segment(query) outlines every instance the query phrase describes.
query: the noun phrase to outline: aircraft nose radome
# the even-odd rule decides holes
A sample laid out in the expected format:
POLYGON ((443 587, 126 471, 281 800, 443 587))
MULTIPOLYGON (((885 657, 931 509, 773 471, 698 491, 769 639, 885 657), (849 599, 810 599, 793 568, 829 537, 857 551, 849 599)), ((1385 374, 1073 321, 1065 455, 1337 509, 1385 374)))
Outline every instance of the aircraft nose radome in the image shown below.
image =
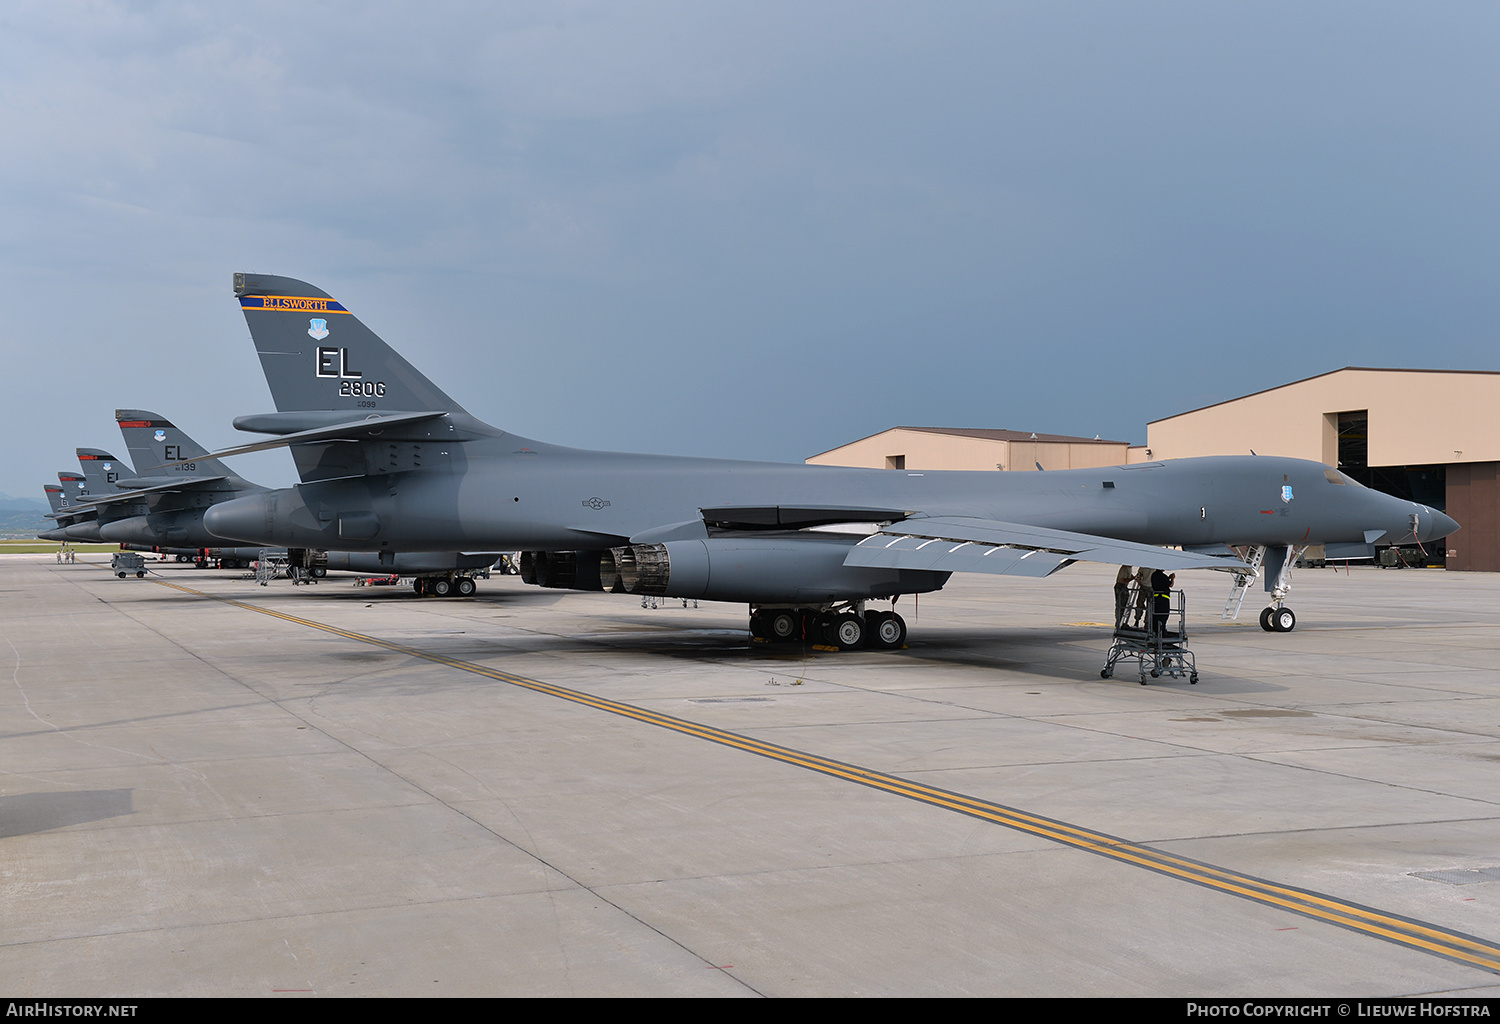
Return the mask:
POLYGON ((1427 539, 1438 539, 1448 536, 1461 528, 1460 524, 1442 512, 1432 510, 1431 515, 1432 524, 1427 539))

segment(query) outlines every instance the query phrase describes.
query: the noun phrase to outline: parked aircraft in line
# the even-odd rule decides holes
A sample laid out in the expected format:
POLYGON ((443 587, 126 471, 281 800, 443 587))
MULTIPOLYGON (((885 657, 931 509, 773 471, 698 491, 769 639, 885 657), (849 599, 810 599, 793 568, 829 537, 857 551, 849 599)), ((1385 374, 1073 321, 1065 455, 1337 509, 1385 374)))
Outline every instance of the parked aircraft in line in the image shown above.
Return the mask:
MULTIPOLYGON (((201 515, 196 522, 190 519, 187 528, 178 525, 184 506, 193 501, 183 494, 203 485, 192 472, 185 473, 175 486, 152 487, 152 481, 141 479, 128 463, 101 449, 82 448, 75 449, 93 501, 91 506, 99 512, 99 539, 117 542, 123 549, 158 552, 197 562, 201 567, 213 563, 226 568, 246 568, 262 555, 261 547, 224 547, 201 527, 201 515), (110 500, 123 491, 136 491, 134 498, 110 500), (177 543, 168 543, 163 537, 170 532, 177 543)), ((198 447, 184 434, 169 451, 182 451, 185 443, 188 449, 198 447)), ((138 446, 130 449, 136 457, 152 458, 150 452, 138 446)), ((176 428, 164 422, 167 433, 176 433, 176 428)), ((128 447, 132 433, 124 431, 128 447)))
POLYGON ((321 289, 286 277, 236 273, 235 288, 278 412, 237 418, 236 428, 278 436, 215 455, 289 447, 303 483, 216 504, 203 520, 219 538, 299 549, 347 548, 379 552, 435 550, 523 550, 523 577, 543 586, 748 603, 753 634, 773 640, 804 636, 852 647, 867 641, 898 647, 906 627, 894 611, 866 610, 867 602, 938 590, 955 570, 1042 577, 1081 559, 1170 569, 1215 568, 1253 572, 1227 545, 1241 545, 1263 557, 1276 617, 1266 628, 1290 629, 1296 619, 1282 603, 1295 553, 1306 544, 1329 544, 1349 554, 1367 553, 1374 544, 1433 540, 1458 527, 1442 512, 1367 489, 1322 464, 1296 459, 1248 456, 1189 459, 1096 469, 1031 473, 874 470, 616 453, 565 448, 510 434, 472 416, 321 289))
POLYGON ((70 483, 83 483, 81 475, 58 472, 59 484, 44 484, 44 489, 51 511, 44 516, 56 523, 55 528, 39 532, 38 539, 66 542, 77 538, 69 537, 67 529, 84 521, 92 521, 95 517, 93 511, 84 506, 77 505, 74 496, 69 495, 67 488, 70 483))
POLYGON ((72 471, 58 471, 59 487, 55 490, 49 485, 45 485, 49 502, 53 504, 53 510, 45 516, 58 522, 57 528, 39 533, 39 539, 80 542, 96 542, 100 540, 97 510, 90 503, 91 494, 87 477, 83 473, 72 471))
MULTIPOLYGON (((117 421, 136 467, 156 467, 150 476, 138 473, 106 451, 92 448, 76 449, 88 485, 81 502, 98 513, 97 522, 91 523, 92 539, 118 543, 129 548, 187 552, 199 558, 212 558, 229 567, 244 567, 263 556, 266 546, 228 547, 203 527, 203 513, 215 503, 266 490, 234 473, 178 427, 160 415, 146 410, 116 409, 117 421)), ((384 562, 378 553, 359 551, 331 551, 308 568, 319 574, 326 569, 416 576, 418 593, 431 592, 439 596, 472 594, 477 589, 471 573, 494 564, 497 554, 442 552, 400 552, 384 562)))

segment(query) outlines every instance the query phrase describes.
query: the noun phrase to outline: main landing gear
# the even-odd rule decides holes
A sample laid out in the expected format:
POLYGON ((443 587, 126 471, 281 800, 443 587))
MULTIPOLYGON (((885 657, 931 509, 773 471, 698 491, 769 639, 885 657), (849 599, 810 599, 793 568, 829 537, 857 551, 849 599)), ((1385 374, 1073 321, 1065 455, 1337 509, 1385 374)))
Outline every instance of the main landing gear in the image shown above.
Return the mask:
POLYGON ((477 592, 477 583, 472 577, 465 575, 450 575, 448 576, 416 577, 413 581, 413 589, 418 596, 451 597, 471 597, 477 592))
POLYGON ((802 608, 751 606, 750 632, 756 640, 773 643, 804 642, 846 650, 863 647, 888 650, 900 649, 905 644, 907 629, 903 618, 893 611, 863 610, 861 604, 821 608, 802 608))

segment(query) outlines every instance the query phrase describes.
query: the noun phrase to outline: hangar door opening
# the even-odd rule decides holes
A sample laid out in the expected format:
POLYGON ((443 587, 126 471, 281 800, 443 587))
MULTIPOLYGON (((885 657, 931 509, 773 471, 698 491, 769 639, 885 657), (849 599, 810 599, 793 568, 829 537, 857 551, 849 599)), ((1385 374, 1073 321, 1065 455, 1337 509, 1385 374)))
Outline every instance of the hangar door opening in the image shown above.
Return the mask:
MULTIPOLYGON (((1420 503, 1446 512, 1446 488, 1447 466, 1443 464, 1388 466, 1370 466, 1369 461, 1369 413, 1365 410, 1337 413, 1338 436, 1337 447, 1338 468, 1351 478, 1368 487, 1403 499, 1420 503)), ((1423 564, 1443 565, 1444 547, 1440 544, 1428 552, 1423 564)))

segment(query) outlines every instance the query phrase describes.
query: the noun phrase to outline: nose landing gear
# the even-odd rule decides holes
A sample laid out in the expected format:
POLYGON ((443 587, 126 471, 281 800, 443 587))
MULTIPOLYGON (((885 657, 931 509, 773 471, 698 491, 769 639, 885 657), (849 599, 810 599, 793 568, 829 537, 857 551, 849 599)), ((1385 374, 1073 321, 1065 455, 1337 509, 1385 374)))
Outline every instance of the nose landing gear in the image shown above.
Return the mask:
POLYGON ((1295 627, 1296 617, 1292 610, 1283 606, 1270 606, 1262 610, 1259 621, 1262 629, 1269 632, 1291 632, 1295 627))
POLYGON ((1225 607, 1222 619, 1236 618, 1249 586, 1259 577, 1263 563, 1267 570, 1265 589, 1271 594, 1272 604, 1261 611, 1259 622, 1262 629, 1271 632, 1290 632, 1295 628, 1296 618, 1294 613, 1282 603, 1289 591, 1293 565, 1306 549, 1306 546, 1287 545, 1282 547, 1255 546, 1243 553, 1246 569, 1236 575, 1235 586, 1225 607), (1270 576, 1270 572, 1275 572, 1274 581, 1270 576))

